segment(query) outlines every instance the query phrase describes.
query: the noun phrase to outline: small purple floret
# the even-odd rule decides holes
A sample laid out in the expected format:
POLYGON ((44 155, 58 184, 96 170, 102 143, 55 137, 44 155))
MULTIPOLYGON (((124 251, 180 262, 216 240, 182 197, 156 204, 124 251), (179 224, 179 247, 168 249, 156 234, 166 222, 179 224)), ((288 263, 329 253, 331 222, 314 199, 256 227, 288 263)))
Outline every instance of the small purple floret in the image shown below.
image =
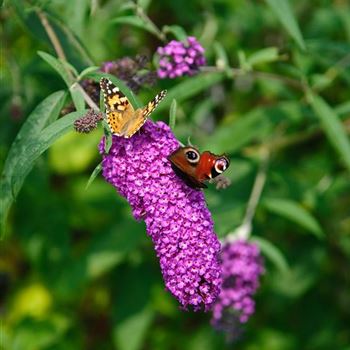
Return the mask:
POLYGON ((174 78, 186 75, 193 75, 197 73, 200 66, 207 64, 204 55, 204 49, 194 37, 187 37, 187 43, 174 40, 170 41, 166 46, 157 48, 157 52, 160 57, 159 66, 157 73, 159 78, 174 78))
MULTIPOLYGON (((148 235, 152 238, 159 261, 166 287, 179 301, 186 310, 191 305, 195 311, 204 308, 208 311, 219 294, 221 283, 221 270, 218 258, 220 250, 220 244, 213 230, 213 222, 205 201, 203 192, 192 189, 174 174, 167 157, 179 147, 179 143, 168 126, 162 122, 154 123, 148 120, 141 130, 129 139, 113 136, 113 143, 108 155, 103 154, 103 175, 131 205, 135 219, 145 221, 148 235)), ((100 153, 104 154, 104 139, 100 144, 100 153)))
POLYGON ((255 310, 255 303, 253 297, 259 286, 259 278, 264 272, 263 262, 258 246, 254 243, 243 240, 237 240, 233 242, 228 242, 224 244, 221 254, 222 274, 223 281, 220 294, 212 309, 212 323, 215 327, 226 331, 230 331, 229 327, 231 327, 231 331, 236 331, 238 323, 246 323, 255 310))
POLYGON ((104 62, 101 67, 101 71, 104 72, 109 73, 114 69, 115 63, 112 61, 106 61, 108 62, 104 62))

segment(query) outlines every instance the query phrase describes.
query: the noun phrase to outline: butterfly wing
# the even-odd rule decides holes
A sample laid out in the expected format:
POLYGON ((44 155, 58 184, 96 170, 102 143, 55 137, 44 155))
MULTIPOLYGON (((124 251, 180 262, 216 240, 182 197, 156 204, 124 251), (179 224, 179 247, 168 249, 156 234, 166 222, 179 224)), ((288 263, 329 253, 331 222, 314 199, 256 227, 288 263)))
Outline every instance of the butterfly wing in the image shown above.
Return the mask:
POLYGON ((159 104, 165 97, 167 93, 167 90, 164 90, 157 94, 154 99, 149 102, 142 110, 142 115, 145 120, 155 109, 159 104))
POLYGON ((101 78, 100 82, 100 86, 102 91, 104 95, 104 101, 106 112, 107 122, 110 128, 112 133, 118 136, 131 137, 126 135, 127 126, 135 115, 135 111, 126 96, 122 93, 118 87, 113 84, 110 80, 105 78, 101 78))
POLYGON ((107 121, 113 134, 127 138, 129 138, 135 134, 143 125, 147 119, 147 118, 154 110, 166 94, 166 90, 161 91, 158 95, 143 108, 135 110, 134 109, 125 95, 108 79, 102 78, 100 81, 100 85, 104 95, 104 101, 106 109, 107 121))
POLYGON ((122 130, 124 137, 128 138, 132 136, 143 126, 146 121, 148 116, 152 113, 157 106, 166 95, 166 90, 164 90, 157 94, 153 100, 148 103, 145 107, 136 110, 136 111, 133 117, 133 118, 127 120, 122 130))
POLYGON ((178 176, 190 187, 195 189, 202 188, 207 188, 206 184, 202 181, 196 176, 196 172, 199 162, 195 164, 191 164, 186 158, 185 153, 188 147, 180 147, 167 158, 171 163, 172 168, 177 176, 178 176))

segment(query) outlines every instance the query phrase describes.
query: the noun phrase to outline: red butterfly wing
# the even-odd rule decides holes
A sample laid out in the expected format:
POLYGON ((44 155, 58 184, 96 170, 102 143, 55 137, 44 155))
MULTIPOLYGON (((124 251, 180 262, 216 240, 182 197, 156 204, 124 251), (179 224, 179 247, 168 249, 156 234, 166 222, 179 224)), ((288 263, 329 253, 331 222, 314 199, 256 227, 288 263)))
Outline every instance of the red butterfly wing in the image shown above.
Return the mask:
POLYGON ((201 180, 196 177, 196 170, 198 163, 194 164, 189 162, 186 157, 186 151, 190 148, 186 147, 180 147, 167 158, 171 163, 173 169, 177 176, 179 176, 186 184, 192 188, 208 188, 201 180))
POLYGON ((187 146, 189 147, 180 147, 168 157, 174 171, 186 184, 193 188, 207 188, 204 182, 213 178, 214 178, 226 170, 229 165, 229 159, 224 155, 218 156, 208 151, 203 152, 201 155, 197 149, 187 146))

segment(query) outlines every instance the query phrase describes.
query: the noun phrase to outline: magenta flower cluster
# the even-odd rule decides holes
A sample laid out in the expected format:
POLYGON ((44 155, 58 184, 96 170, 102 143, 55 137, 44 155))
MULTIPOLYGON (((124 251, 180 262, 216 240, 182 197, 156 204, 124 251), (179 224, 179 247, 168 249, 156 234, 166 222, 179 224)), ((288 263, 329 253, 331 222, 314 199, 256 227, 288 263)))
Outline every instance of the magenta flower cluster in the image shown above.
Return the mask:
POLYGON ((235 330, 237 323, 246 323, 255 310, 255 303, 253 297, 259 285, 259 279, 264 271, 263 263, 259 248, 256 244, 243 240, 237 240, 233 242, 228 242, 224 244, 221 254, 222 272, 222 278, 223 280, 220 294, 213 307, 212 323, 216 328, 224 330, 235 330))
POLYGON ((174 40, 170 41, 166 46, 157 48, 157 52, 160 56, 159 63, 159 67, 157 71, 159 78, 174 78, 186 75, 193 75, 197 73, 200 66, 207 64, 204 55, 204 49, 194 37, 187 37, 187 43, 174 40))
POLYGON ((221 283, 221 270, 219 260, 220 244, 213 230, 213 222, 202 192, 190 188, 174 174, 167 157, 179 147, 179 143, 168 126, 162 122, 154 123, 148 120, 141 130, 130 139, 114 136, 112 146, 108 154, 104 154, 104 139, 100 145, 100 151, 103 156, 103 175, 131 205, 134 217, 138 220, 145 220, 148 235, 152 238, 163 276, 166 288, 176 297, 184 308, 192 307, 196 310, 202 309, 209 310, 219 294, 221 283))

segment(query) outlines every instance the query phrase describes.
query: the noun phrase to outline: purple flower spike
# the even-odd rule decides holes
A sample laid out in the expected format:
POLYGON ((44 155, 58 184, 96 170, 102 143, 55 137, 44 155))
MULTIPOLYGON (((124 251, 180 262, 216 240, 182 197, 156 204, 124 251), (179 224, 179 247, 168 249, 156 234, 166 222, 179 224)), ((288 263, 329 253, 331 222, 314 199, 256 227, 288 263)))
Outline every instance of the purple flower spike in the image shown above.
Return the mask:
POLYGON ((193 75, 197 73, 200 66, 207 64, 204 55, 204 49, 194 37, 187 37, 187 43, 174 40, 170 41, 166 46, 157 48, 157 52, 160 57, 158 73, 158 77, 162 79, 165 78, 174 78, 178 76, 193 75), (167 66, 163 62, 168 62, 167 66))
POLYGON ((239 323, 246 323, 255 310, 255 304, 253 297, 259 286, 259 278, 264 273, 264 269, 262 259, 259 248, 256 244, 242 240, 237 240, 233 242, 227 242, 223 247, 221 254, 222 274, 223 281, 220 294, 212 309, 212 323, 216 329, 227 331, 234 338, 239 334, 239 323))
MULTIPOLYGON (((148 235, 152 238, 158 258, 166 287, 179 301, 186 310, 191 305, 195 311, 204 308, 208 311, 219 294, 221 283, 221 270, 218 258, 220 244, 213 230, 213 223, 202 192, 190 188, 180 179, 175 175, 167 158, 179 145, 170 128, 162 122, 155 123, 147 121, 141 131, 129 139, 113 136, 113 142, 109 154, 103 155, 103 175, 131 205, 135 219, 145 221, 148 235)), ((104 153, 104 139, 100 144, 100 154, 104 153)))

